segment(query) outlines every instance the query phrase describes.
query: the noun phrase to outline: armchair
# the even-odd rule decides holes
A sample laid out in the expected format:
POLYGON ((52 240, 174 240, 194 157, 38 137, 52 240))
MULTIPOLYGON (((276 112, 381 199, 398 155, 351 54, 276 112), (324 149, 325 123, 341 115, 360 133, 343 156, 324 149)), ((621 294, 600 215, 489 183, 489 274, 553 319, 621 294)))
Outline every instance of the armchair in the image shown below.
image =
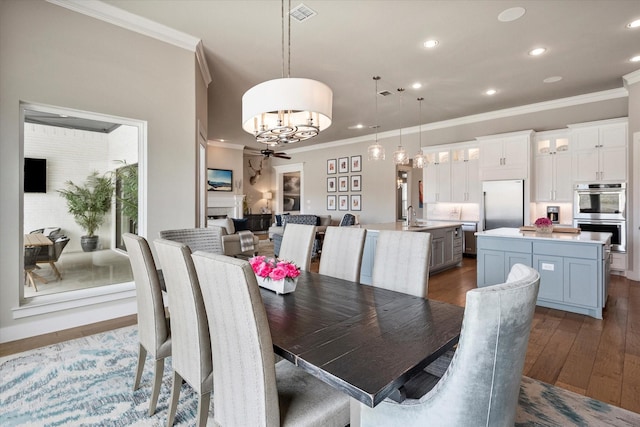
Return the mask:
POLYGON ((222 245, 224 255, 236 257, 239 255, 247 257, 251 257, 257 254, 259 238, 250 231, 248 230, 236 230, 234 220, 230 218, 224 218, 222 219, 215 219, 207 221, 209 226, 219 226, 222 230, 222 245))

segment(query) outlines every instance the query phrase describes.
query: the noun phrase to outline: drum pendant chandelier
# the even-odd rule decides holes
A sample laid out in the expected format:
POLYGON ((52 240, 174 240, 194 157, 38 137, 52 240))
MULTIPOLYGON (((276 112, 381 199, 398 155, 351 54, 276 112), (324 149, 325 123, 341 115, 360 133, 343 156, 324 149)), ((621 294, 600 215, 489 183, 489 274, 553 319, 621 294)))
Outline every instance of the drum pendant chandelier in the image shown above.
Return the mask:
POLYGON ((284 0, 281 2, 282 26, 282 78, 266 81, 255 86, 244 93, 242 100, 242 126, 245 131, 254 135, 257 142, 270 145, 287 144, 303 141, 314 137, 331 125, 332 119, 332 90, 325 84, 314 80, 302 78, 290 78, 290 59, 291 29, 290 0, 288 0, 288 25, 286 73, 285 78, 285 31, 284 0))

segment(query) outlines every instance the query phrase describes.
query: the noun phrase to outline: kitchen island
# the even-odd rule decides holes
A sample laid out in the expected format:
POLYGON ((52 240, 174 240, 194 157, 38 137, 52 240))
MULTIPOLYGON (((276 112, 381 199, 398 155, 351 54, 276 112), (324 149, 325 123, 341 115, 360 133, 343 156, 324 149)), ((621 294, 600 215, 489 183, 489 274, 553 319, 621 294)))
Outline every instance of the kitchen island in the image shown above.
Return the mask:
POLYGON ((578 234, 563 233, 541 234, 535 232, 521 231, 516 228, 500 228, 477 233, 477 286, 482 287, 505 282, 509 271, 514 263, 521 263, 537 269, 541 278, 537 305, 587 315, 600 319, 606 302, 609 279, 609 265, 611 233, 582 232, 578 234))
POLYGON ((375 252, 379 231, 384 230, 414 232, 428 232, 432 235, 431 245, 430 274, 461 264, 462 260, 462 223, 456 222, 432 221, 420 221, 415 225, 407 226, 402 222, 397 222, 361 225, 367 232, 361 268, 361 277, 360 282, 364 284, 371 284, 375 252))

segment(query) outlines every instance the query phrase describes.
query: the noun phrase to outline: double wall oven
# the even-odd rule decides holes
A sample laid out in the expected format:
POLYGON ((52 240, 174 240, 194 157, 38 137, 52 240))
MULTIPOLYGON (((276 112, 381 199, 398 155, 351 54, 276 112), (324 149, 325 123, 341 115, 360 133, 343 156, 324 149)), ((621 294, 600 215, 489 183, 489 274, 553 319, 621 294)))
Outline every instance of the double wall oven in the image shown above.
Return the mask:
POLYGON ((574 216, 573 225, 584 231, 612 233, 611 248, 612 252, 626 252, 626 183, 600 183, 598 184, 575 184, 574 195, 574 216))

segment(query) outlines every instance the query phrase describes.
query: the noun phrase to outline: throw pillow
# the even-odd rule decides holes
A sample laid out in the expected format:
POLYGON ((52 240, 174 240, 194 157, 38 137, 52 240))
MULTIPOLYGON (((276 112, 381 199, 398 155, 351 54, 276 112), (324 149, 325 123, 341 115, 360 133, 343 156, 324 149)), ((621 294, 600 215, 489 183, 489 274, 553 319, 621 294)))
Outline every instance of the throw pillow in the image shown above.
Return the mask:
POLYGON ((210 220, 209 220, 207 224, 221 227, 225 229, 227 234, 230 235, 235 233, 234 223, 231 218, 220 218, 222 219, 218 219, 210 220))
POLYGON ((233 224, 236 232, 242 231, 244 230, 248 230, 248 218, 244 218, 238 219, 232 218, 233 224))

